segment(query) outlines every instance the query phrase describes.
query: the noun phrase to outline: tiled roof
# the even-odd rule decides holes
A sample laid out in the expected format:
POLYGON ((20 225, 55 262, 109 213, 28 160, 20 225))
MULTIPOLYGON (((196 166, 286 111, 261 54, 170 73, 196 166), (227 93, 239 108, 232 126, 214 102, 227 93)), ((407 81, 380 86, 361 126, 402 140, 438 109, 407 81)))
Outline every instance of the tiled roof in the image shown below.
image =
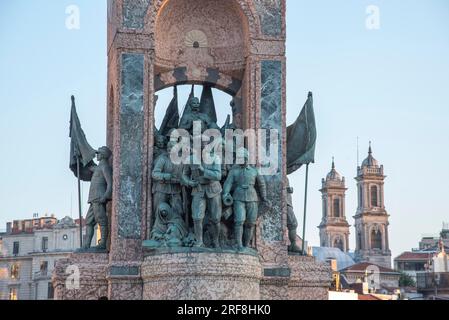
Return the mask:
POLYGON ((396 260, 423 260, 427 261, 433 254, 429 252, 405 252, 394 259, 396 260))
POLYGON ((378 265, 373 263, 366 262, 362 262, 351 266, 340 271, 340 272, 344 273, 345 272, 364 272, 371 266, 375 266, 380 269, 379 270, 380 272, 391 273, 397 273, 395 270, 381 266, 378 265))

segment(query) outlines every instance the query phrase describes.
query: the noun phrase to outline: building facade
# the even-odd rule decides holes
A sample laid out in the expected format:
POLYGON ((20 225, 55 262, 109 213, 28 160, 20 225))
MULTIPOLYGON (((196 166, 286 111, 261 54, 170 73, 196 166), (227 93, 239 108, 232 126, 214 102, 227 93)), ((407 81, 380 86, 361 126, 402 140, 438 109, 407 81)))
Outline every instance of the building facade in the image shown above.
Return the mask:
POLYGON ((322 178, 322 188, 319 190, 322 194, 322 208, 323 214, 321 223, 318 227, 320 231, 320 243, 321 247, 338 248, 344 252, 349 252, 349 228, 350 226, 347 221, 345 211, 345 193, 347 189, 345 186, 345 178, 338 173, 335 168, 335 163, 333 160, 331 171, 327 174, 326 179, 322 178))
POLYGON ((55 217, 19 220, 7 224, 7 232, 0 235, 0 300, 45 300, 53 298, 53 287, 51 281, 51 276, 57 260, 68 257, 71 253, 79 247, 79 221, 75 221, 68 216, 58 221, 55 217))
POLYGON ((446 248, 449 248, 449 223, 445 222, 439 235, 440 236, 431 235, 433 236, 423 236, 420 242, 419 243, 419 250, 432 250, 436 251, 438 248, 440 244, 440 242, 444 242, 443 243, 446 248))
POLYGON ((431 261, 431 265, 427 272, 417 273, 417 281, 416 281, 418 292, 422 293, 425 298, 435 300, 449 300, 449 258, 446 252, 446 248, 443 240, 441 238, 438 248, 438 252, 434 254, 431 261))
POLYGON ((368 287, 371 292, 386 293, 393 293, 394 291, 399 289, 399 285, 400 273, 389 268, 379 265, 367 262, 361 262, 353 265, 347 268, 340 270, 340 274, 345 277, 346 281, 350 284, 363 283, 368 283, 368 287))
POLYGON ((430 268, 432 263, 432 259, 435 253, 428 251, 416 251, 414 252, 404 252, 398 256, 394 259, 394 263, 395 269, 408 275, 416 282, 418 274, 428 272, 430 268))
POLYGON ((356 177, 358 198, 358 209, 354 217, 355 221, 356 240, 355 257, 357 262, 367 262, 380 265, 387 268, 391 268, 391 252, 389 246, 389 238, 388 234, 389 220, 389 216, 385 208, 384 197, 384 182, 385 178, 383 165, 379 165, 378 161, 373 156, 371 144, 369 148, 368 156, 358 168, 356 177))

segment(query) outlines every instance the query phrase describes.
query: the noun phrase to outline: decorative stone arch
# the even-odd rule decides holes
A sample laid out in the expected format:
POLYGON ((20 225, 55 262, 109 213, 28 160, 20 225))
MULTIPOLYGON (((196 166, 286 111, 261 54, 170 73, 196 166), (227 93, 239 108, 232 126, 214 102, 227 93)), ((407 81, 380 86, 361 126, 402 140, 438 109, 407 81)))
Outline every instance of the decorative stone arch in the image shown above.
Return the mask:
POLYGON ((211 69, 209 70, 203 69, 202 72, 192 77, 185 76, 185 68, 178 68, 173 71, 162 73, 155 75, 155 79, 154 86, 155 92, 177 85, 193 84, 194 85, 207 85, 220 90, 232 96, 236 96, 240 90, 243 82, 241 80, 222 73, 217 69, 211 69))
POLYGON ((148 6, 143 32, 151 35, 152 45, 151 69, 149 76, 153 76, 154 92, 171 86, 185 84, 209 85, 233 96, 235 105, 233 109, 233 117, 236 125, 244 129, 257 127, 258 89, 256 82, 260 79, 254 77, 254 73, 258 71, 258 63, 254 63, 255 57, 253 52, 254 40, 261 38, 262 31, 260 21, 261 9, 257 10, 254 0, 194 0, 158 0, 148 6))
POLYGON ((337 234, 336 236, 335 234, 332 240, 332 245, 334 248, 338 248, 342 250, 341 251, 345 252, 345 238, 343 235, 337 234))
MULTIPOLYGON (((227 2, 231 2, 240 8, 240 14, 246 18, 247 24, 245 25, 248 38, 255 38, 260 35, 261 31, 261 25, 260 18, 253 0, 226 0, 227 2)), ((145 31, 150 33, 154 32, 154 28, 157 17, 161 9, 169 3, 169 2, 174 0, 155 0, 152 6, 149 6, 145 17, 145 31)))
POLYGON ((371 250, 376 249, 383 250, 383 239, 384 235, 383 228, 380 224, 373 224, 369 229, 369 242, 370 248, 371 250))

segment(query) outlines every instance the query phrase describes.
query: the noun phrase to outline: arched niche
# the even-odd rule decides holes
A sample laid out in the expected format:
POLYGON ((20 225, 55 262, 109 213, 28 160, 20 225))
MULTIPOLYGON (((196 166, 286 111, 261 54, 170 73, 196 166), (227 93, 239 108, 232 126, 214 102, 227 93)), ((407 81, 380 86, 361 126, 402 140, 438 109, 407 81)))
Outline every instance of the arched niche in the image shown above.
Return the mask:
POLYGON ((157 10, 153 29, 154 33, 155 59, 156 73, 181 67, 187 67, 187 74, 198 73, 199 69, 217 69, 232 76, 233 72, 241 72, 245 67, 245 58, 249 53, 250 33, 254 33, 254 19, 251 14, 247 1, 229 0, 225 1, 221 0, 167 0, 158 2, 153 10, 157 10), (249 19, 253 20, 251 25, 249 19))
POLYGON ((253 13, 252 2, 237 0, 166 0, 156 3, 154 9, 157 13, 153 22, 154 40, 154 92, 177 85, 191 84, 200 85, 207 85, 220 90, 234 97, 235 108, 233 113, 236 123, 239 127, 246 127, 245 118, 249 117, 248 112, 250 98, 245 86, 249 86, 246 72, 248 62, 250 39, 254 36, 259 20, 253 13))

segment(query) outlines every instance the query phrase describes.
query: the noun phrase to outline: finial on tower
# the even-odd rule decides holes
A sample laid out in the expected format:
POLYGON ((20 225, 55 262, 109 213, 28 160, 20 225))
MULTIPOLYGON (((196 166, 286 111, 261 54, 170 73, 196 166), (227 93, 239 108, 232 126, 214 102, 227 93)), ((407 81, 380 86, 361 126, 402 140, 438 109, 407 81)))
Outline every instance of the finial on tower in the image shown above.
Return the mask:
POLYGON ((332 157, 332 169, 335 169, 335 159, 336 158, 332 157))
POLYGON ((373 142, 369 141, 369 153, 371 156, 373 152, 372 151, 372 143, 373 142))

